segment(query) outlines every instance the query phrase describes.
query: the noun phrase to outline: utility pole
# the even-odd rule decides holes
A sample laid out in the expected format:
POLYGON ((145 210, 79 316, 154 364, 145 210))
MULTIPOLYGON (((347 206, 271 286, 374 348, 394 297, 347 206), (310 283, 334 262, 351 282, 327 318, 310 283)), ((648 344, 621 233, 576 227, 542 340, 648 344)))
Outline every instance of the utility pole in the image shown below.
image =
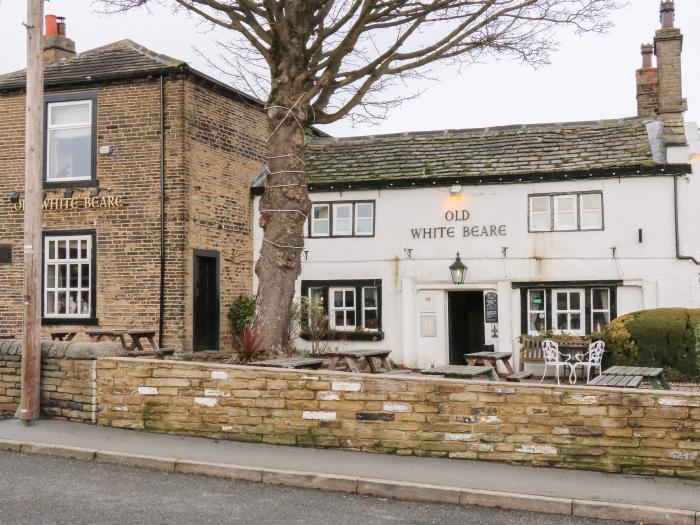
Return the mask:
POLYGON ((43 59, 43 0, 27 0, 27 19, 26 24, 27 38, 26 101, 25 180, 24 243, 23 249, 24 264, 23 352, 21 374, 21 397, 19 418, 23 421, 33 421, 40 417, 41 345, 41 287, 42 243, 43 119, 44 90, 43 59))

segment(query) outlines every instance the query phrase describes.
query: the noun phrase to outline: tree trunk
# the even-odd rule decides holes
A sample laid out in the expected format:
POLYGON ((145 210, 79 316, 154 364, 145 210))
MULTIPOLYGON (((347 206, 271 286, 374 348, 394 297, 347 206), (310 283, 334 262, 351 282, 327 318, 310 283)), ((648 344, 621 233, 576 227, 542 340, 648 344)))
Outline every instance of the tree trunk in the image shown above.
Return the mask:
POLYGON ((279 352, 286 349, 288 338, 289 311, 295 293, 295 283, 301 272, 301 256, 304 246, 304 225, 311 206, 305 181, 304 165, 305 133, 298 122, 305 122, 303 109, 295 108, 296 119, 285 110, 278 107, 269 110, 270 124, 270 155, 265 193, 260 201, 260 225, 264 233, 260 256, 255 268, 259 281, 256 305, 252 328, 263 336, 262 346, 267 350, 279 352))

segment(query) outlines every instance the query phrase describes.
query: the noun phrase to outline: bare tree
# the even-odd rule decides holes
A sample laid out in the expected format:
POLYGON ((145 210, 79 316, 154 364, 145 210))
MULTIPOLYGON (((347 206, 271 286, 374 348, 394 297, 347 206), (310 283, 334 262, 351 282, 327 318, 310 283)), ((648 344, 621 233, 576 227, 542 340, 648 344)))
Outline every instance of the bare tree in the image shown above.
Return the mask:
POLYGON ((250 88, 267 88, 267 113, 270 131, 267 185, 260 204, 260 224, 265 234, 256 270, 259 280, 254 328, 265 334, 266 344, 282 349, 288 336, 287 315, 293 298, 295 282, 301 272, 300 256, 304 245, 304 224, 311 207, 304 176, 305 127, 315 124, 328 124, 344 118, 365 119, 383 118, 387 110, 400 102, 398 98, 383 99, 381 94, 393 83, 429 73, 427 67, 439 63, 465 64, 497 55, 533 64, 544 64, 556 46, 556 29, 569 26, 578 32, 601 31, 608 29, 607 15, 619 6, 616 0, 100 0, 110 10, 122 11, 157 2, 196 15, 213 26, 231 30, 232 37, 226 48, 231 54, 223 66, 250 88))

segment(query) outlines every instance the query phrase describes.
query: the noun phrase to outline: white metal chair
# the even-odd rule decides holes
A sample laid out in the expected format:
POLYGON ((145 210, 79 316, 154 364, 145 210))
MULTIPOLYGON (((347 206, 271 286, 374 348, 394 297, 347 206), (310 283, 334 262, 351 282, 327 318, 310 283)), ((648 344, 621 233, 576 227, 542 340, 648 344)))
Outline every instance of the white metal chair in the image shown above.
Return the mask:
POLYGON ((559 345, 554 341, 547 339, 542 341, 541 346, 545 366, 543 375, 540 382, 543 382, 546 376, 548 367, 554 367, 557 383, 560 384, 560 368, 571 368, 570 356, 563 354, 559 351, 559 345))
POLYGON ((602 341, 595 341, 589 345, 588 351, 580 357, 577 356, 577 361, 572 364, 572 377, 576 379, 576 367, 580 366, 586 370, 586 382, 589 383, 591 379, 590 377, 591 369, 597 369, 598 375, 602 374, 602 361, 605 350, 605 343, 602 341))

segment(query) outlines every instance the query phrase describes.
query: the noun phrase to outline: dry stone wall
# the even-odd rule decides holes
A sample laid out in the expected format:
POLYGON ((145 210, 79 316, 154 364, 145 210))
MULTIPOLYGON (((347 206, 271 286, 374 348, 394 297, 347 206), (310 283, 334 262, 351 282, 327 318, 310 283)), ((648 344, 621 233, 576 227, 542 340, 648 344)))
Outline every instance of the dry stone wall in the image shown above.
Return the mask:
POLYGON ((310 371, 287 371, 202 363, 104 358, 97 361, 98 421, 100 425, 234 440, 412 455, 492 460, 523 464, 630 473, 700 478, 700 397, 696 394, 580 387, 557 387, 412 377, 358 375, 310 371))

